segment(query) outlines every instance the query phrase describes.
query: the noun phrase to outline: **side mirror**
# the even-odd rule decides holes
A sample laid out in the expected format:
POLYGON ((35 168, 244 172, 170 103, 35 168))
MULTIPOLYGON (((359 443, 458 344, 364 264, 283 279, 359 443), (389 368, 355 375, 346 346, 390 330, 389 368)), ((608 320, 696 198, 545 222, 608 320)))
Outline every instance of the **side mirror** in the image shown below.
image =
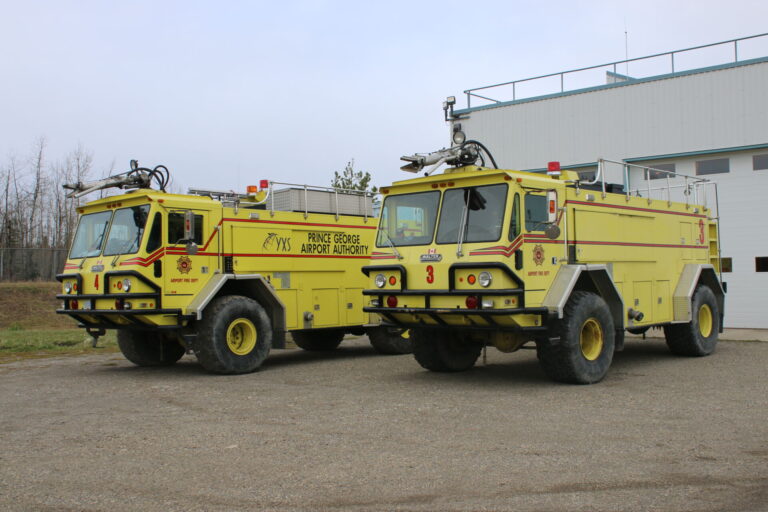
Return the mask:
POLYGON ((186 210, 184 220, 184 240, 186 243, 186 253, 192 255, 197 254, 198 250, 198 246, 195 242, 195 216, 194 212, 190 210, 186 210))
POLYGON ((554 223, 552 224, 548 224, 544 231, 548 239, 557 239, 560 235, 561 231, 559 227, 555 224, 554 223))
POLYGON ((184 240, 190 242, 194 240, 195 224, 195 214, 190 210, 185 211, 184 230, 184 240))
POLYGON ((558 207, 557 194, 556 190, 550 190, 546 192, 547 208, 547 223, 555 223, 557 220, 558 207))

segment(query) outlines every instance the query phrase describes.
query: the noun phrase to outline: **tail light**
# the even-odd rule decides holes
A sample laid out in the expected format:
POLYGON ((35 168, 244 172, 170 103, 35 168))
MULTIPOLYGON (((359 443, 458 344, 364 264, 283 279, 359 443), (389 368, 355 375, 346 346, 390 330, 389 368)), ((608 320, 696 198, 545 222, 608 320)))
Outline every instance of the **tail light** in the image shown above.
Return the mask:
POLYGON ((398 303, 397 297, 393 296, 388 296, 387 299, 387 306, 391 308, 393 308, 397 307, 398 303))
POLYGON ((479 300, 477 296, 471 295, 467 297, 465 303, 467 308, 470 309, 477 309, 479 305, 479 300))

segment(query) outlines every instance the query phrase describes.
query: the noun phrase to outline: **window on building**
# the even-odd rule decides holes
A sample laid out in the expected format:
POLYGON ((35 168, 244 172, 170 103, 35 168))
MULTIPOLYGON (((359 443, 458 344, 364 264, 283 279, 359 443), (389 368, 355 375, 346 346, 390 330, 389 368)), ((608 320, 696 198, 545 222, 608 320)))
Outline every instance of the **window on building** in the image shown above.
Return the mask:
POLYGON ((654 169, 658 169, 658 171, 653 171, 655 170, 648 171, 650 176, 645 178, 650 180, 659 179, 664 179, 668 176, 672 179, 675 175, 666 173, 674 173, 676 170, 676 164, 672 163, 664 163, 662 164, 653 164, 647 166, 654 169), (668 171, 666 172, 658 172, 660 171, 668 171))
POLYGON ((704 175, 724 173, 730 172, 729 159, 727 158, 720 158, 716 159, 702 160, 696 162, 696 175, 704 175))
POLYGON ((757 257, 755 258, 756 266, 756 272, 768 272, 768 257, 757 257))
POLYGON ((753 155, 753 170, 764 170, 768 169, 768 154, 764 154, 760 155, 753 155))
POLYGON ((728 273, 732 272, 732 258, 730 257, 724 257, 720 259, 721 265, 721 271, 724 273, 728 273))

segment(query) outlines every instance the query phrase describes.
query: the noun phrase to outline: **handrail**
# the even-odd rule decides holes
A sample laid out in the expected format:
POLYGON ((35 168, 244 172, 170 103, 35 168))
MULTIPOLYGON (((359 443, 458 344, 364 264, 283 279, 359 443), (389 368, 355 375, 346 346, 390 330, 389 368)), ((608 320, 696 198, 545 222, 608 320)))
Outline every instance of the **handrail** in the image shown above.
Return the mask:
POLYGON ((594 180, 590 182, 581 182, 580 184, 595 185, 599 180, 602 185, 602 197, 605 198, 606 190, 606 174, 605 164, 609 163, 622 166, 624 181, 624 190, 627 200, 633 195, 640 196, 641 191, 646 193, 649 204, 652 200, 653 191, 666 191, 667 204, 671 206, 673 189, 682 189, 687 208, 691 203, 691 195, 693 195, 693 204, 699 204, 699 189, 701 188, 703 200, 701 204, 707 209, 707 202, 706 187, 712 184, 715 188, 715 197, 717 197, 717 187, 715 182, 710 179, 687 175, 675 171, 671 171, 614 160, 598 158, 598 169, 594 180), (630 189, 630 172, 633 168, 643 170, 646 183, 642 190, 639 186, 634 189, 630 189), (650 172, 664 173, 666 185, 657 187, 651 187, 650 172), (674 184, 669 180, 673 178, 683 178, 683 184, 674 184))
POLYGON ((564 83, 564 76, 570 74, 585 71, 609 67, 613 67, 613 73, 617 74, 618 65, 666 56, 670 56, 671 73, 675 73, 675 55, 696 50, 729 44, 733 44, 734 48, 734 57, 733 62, 738 62, 738 43, 742 41, 768 36, 768 32, 754 35, 702 45, 640 57, 611 62, 603 64, 579 68, 522 79, 513 81, 509 81, 492 85, 472 88, 463 91, 467 97, 467 108, 471 108, 471 98, 474 97, 496 103, 500 103, 504 100, 500 100, 481 95, 474 93, 477 91, 512 85, 512 101, 517 100, 516 88, 517 84, 558 76, 560 77, 560 93, 565 92, 564 83))
MULTIPOLYGON (((335 212, 336 220, 340 218, 340 211, 338 199, 338 194, 341 193, 349 195, 354 195, 365 198, 374 196, 374 192, 351 189, 334 187, 315 186, 311 185, 290 183, 286 182, 268 181, 268 195, 270 199, 270 216, 274 216, 275 209, 274 206, 274 200, 273 185, 281 185, 291 187, 295 187, 304 191, 304 218, 306 219, 309 213, 308 208, 308 195, 309 191, 315 191, 330 192, 334 193, 334 197, 336 210, 335 212)), ((367 203, 363 203, 364 221, 367 222, 369 215, 368 210, 367 203)), ((373 210, 369 216, 373 216, 373 210)))

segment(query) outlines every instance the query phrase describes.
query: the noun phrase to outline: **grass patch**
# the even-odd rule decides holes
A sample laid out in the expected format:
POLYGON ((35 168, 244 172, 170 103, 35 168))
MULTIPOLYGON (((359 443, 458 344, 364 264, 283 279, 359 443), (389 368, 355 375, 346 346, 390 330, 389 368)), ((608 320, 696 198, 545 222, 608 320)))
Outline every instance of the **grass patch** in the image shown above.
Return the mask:
POLYGON ((0 363, 21 359, 62 355, 113 352, 118 351, 115 331, 108 331, 105 336, 100 337, 96 349, 91 346, 90 338, 84 330, 80 329, 19 329, 8 328, 0 330, 0 363))

